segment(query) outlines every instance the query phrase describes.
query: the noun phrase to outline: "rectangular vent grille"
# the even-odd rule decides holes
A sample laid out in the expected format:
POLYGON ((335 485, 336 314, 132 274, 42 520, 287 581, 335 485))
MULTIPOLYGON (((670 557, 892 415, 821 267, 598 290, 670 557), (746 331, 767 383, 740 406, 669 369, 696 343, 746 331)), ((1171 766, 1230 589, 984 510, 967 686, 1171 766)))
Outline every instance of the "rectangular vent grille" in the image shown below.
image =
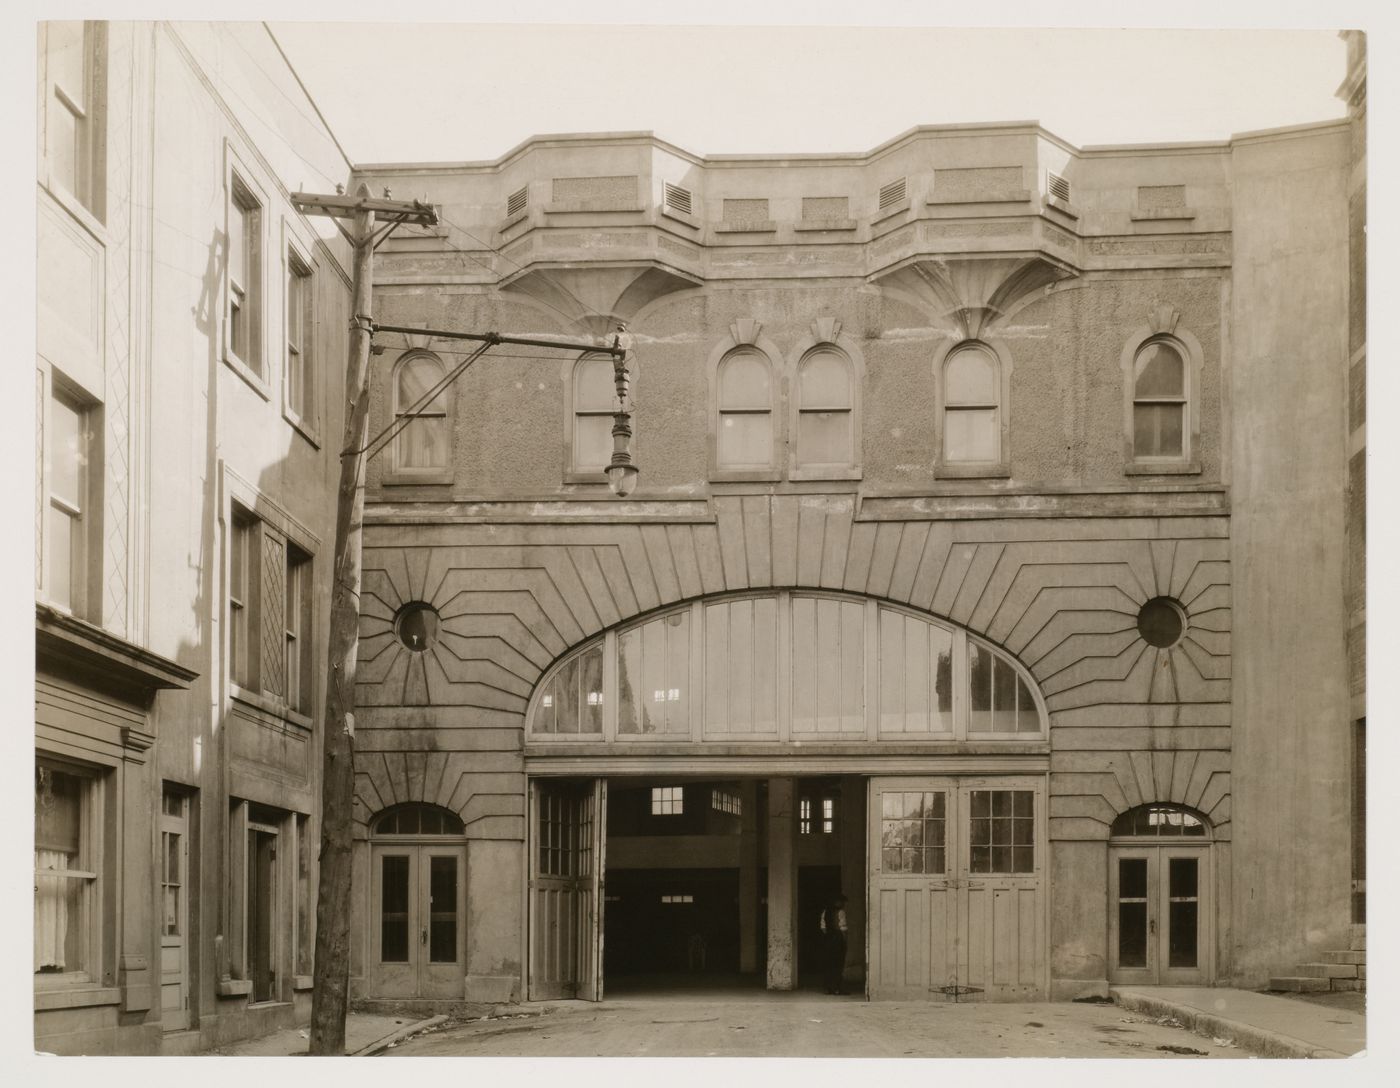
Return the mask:
POLYGON ((906 178, 901 178, 882 187, 879 192, 879 209, 884 210, 902 203, 906 196, 906 178))
POLYGON ((507 215, 512 216, 524 210, 528 204, 528 185, 521 188, 508 196, 507 205, 507 215))
POLYGON ((665 187, 665 206, 687 215, 692 214, 692 191, 666 182, 665 187))
POLYGON ((1070 185, 1066 179, 1054 173, 1048 173, 1047 180, 1047 189, 1050 196, 1065 202, 1070 201, 1070 185))

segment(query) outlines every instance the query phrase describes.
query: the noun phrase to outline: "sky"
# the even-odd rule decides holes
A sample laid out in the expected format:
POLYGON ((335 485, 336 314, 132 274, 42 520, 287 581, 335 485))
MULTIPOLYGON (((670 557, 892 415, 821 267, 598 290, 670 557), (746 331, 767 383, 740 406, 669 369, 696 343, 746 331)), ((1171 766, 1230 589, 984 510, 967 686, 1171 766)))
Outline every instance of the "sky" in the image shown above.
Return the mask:
MULTIPOLYGON (((1212 140, 1241 132, 1341 117, 1345 109, 1334 93, 1345 73, 1345 47, 1335 30, 1130 30, 767 25, 679 26, 627 22, 640 15, 613 4, 611 25, 271 23, 271 29, 353 162, 492 160, 538 133, 649 130, 695 154, 865 152, 915 125, 1035 119, 1073 145, 1212 140)), ((708 5, 683 9, 690 15, 721 10, 708 5)), ((849 4, 846 18, 865 13, 849 4)))

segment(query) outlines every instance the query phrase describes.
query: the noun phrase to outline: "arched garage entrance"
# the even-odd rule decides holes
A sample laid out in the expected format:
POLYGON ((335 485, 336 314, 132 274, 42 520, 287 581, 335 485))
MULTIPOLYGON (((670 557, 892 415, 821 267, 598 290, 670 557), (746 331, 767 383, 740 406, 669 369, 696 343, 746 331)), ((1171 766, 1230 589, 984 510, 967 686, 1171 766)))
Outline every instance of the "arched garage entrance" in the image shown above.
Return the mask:
MULTIPOLYGON (((600 997, 608 979, 607 912, 633 910, 617 899, 622 883, 676 911, 651 917, 702 916, 696 891, 663 888, 662 874, 680 868, 726 889, 704 913, 734 911, 739 971, 774 990, 803 984, 804 933, 829 889, 802 870, 823 866, 853 902, 847 972, 874 997, 1013 1000, 1044 994, 1048 988, 1044 829, 1048 739, 1043 702, 1028 672, 1005 651, 946 621, 868 597, 796 590, 700 599, 606 632, 563 656, 544 676, 529 703, 525 766, 531 778, 528 957, 531 996, 600 997), (652 809, 640 840, 608 826, 608 797, 641 790, 652 809), (821 780, 846 783, 835 844, 819 852, 811 828, 825 826, 821 780), (656 823, 699 807, 705 815, 686 835, 666 836, 656 823), (644 860, 641 871, 619 880, 622 856, 644 860)), ((678 923, 659 962, 693 968, 694 935, 678 923)), ((700 931, 707 966, 714 942, 700 931)))

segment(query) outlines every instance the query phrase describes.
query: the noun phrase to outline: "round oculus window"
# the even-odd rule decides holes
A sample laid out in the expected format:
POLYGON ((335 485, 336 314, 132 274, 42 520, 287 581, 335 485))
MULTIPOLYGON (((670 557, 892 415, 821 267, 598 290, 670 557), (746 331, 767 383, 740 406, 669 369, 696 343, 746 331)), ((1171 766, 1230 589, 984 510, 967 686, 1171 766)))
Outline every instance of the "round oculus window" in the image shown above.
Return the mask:
POLYGON ((400 641, 410 650, 416 652, 424 652, 437 641, 439 629, 439 615, 432 606, 424 602, 410 602, 401 608, 395 620, 395 631, 400 641))
POLYGON ((1140 635, 1149 645, 1159 648, 1168 648, 1177 644, 1185 632, 1187 623, 1185 610, 1176 600, 1166 597, 1157 597, 1145 602, 1138 613, 1137 625, 1140 635))

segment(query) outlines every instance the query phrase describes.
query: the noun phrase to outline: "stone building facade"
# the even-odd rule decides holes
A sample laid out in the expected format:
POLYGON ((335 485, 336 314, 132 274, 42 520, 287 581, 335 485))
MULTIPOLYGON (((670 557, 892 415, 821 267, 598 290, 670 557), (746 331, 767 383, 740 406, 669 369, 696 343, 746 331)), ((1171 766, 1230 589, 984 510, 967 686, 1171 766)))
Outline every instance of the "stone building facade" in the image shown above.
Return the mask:
POLYGON ((1345 941, 1364 914, 1364 42, 1350 39, 1349 119, 1189 145, 1075 148, 1031 123, 916 128, 864 154, 699 157, 645 133, 534 137, 494 163, 350 165, 265 28, 246 25, 49 23, 41 28, 37 392, 35 1034, 41 1050, 181 1053, 303 1019, 309 1011, 321 682, 349 289, 347 248, 331 227, 299 215, 289 193, 363 181, 438 205, 439 227, 399 230, 376 254, 375 319, 421 331, 375 335, 373 430, 404 429, 368 470, 356 747, 352 989, 364 999, 506 1001, 734 981, 788 990, 821 977, 820 907, 847 894, 846 985, 876 997, 1004 1000, 1101 994, 1112 981, 1257 985, 1345 941), (615 377, 606 356, 499 346, 457 374, 472 347, 433 330, 601 339, 628 325, 637 491, 617 499, 606 484, 615 377))
POLYGON ((644 133, 538 137, 491 163, 361 166, 356 176, 438 204, 443 223, 386 245, 376 273, 376 320, 426 331, 377 334, 375 429, 408 412, 471 348, 429 330, 600 337, 624 321, 634 339, 632 417, 641 485, 623 501, 606 487, 613 368, 590 355, 499 349, 474 362, 370 469, 358 704, 355 986, 362 995, 487 1000, 599 993, 658 972, 734 971, 783 990, 815 978, 817 909, 839 887, 850 897, 847 978, 874 996, 1072 999, 1119 981, 1258 984, 1319 948, 1347 947, 1352 775, 1345 610, 1345 382, 1348 318, 1350 129, 1338 121, 1190 145, 1075 148, 1031 123, 917 128, 863 155, 700 157, 644 133))
POLYGON ((321 657, 329 596, 320 565, 332 539, 341 376, 348 319, 348 250, 326 223, 308 222, 289 203, 291 189, 332 191, 350 167, 266 30, 257 24, 48 23, 40 24, 36 416, 36 789, 34 996, 36 1049, 55 1052, 186 1053, 306 1018, 309 1006, 321 657))

